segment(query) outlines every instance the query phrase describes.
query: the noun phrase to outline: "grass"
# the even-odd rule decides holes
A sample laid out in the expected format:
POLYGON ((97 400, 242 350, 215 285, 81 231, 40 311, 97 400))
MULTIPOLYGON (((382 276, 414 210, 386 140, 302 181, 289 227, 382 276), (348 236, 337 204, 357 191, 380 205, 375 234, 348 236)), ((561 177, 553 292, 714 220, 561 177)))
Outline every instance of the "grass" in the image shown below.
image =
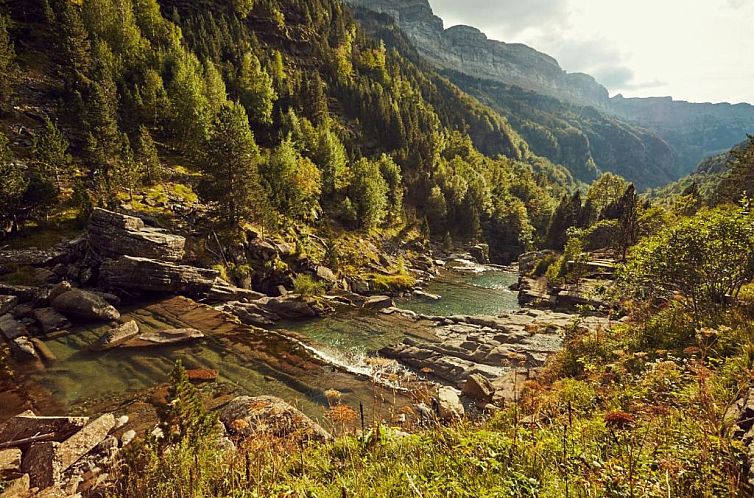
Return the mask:
POLYGON ((273 496, 310 497, 481 497, 725 497, 748 496, 743 469, 747 451, 733 433, 726 411, 750 384, 754 369, 754 322, 742 309, 731 309, 725 326, 689 336, 672 330, 691 319, 671 309, 647 321, 636 308, 631 321, 608 330, 586 331, 576 326, 567 334, 565 348, 553 357, 537 381, 529 381, 518 395, 519 403, 505 407, 487 422, 430 428, 410 435, 382 425, 359 434, 344 429, 333 443, 301 445, 289 440, 262 436, 238 443, 237 450, 220 449, 211 437, 166 448, 135 446, 125 463, 115 497, 250 497, 273 496), (137 471, 140 479, 129 478, 137 471))

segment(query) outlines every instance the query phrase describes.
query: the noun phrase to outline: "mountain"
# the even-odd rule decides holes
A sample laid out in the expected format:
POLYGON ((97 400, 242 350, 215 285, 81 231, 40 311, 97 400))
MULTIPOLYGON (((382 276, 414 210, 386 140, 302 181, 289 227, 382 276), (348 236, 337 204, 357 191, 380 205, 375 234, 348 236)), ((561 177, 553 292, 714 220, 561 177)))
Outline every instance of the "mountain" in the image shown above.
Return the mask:
POLYGON ((675 101, 670 98, 628 99, 618 96, 610 98, 608 90, 589 75, 565 72, 554 58, 522 44, 509 44, 489 39, 477 29, 469 26, 456 26, 445 29, 442 19, 434 15, 429 0, 349 0, 352 5, 384 14, 392 18, 423 57, 430 61, 449 79, 505 116, 530 145, 534 152, 566 166, 579 180, 590 182, 601 170, 621 174, 641 188, 656 187, 685 176, 704 158, 731 148, 754 130, 754 105, 698 104, 675 101))
POLYGON ((389 15, 396 21, 415 45, 419 53, 441 69, 455 71, 471 76, 517 86, 579 104, 602 106, 607 104, 609 97, 608 91, 591 76, 580 73, 569 74, 563 70, 554 58, 522 44, 509 44, 488 39, 478 28, 460 25, 445 29, 442 19, 434 15, 428 0, 349 0, 352 4, 389 15))

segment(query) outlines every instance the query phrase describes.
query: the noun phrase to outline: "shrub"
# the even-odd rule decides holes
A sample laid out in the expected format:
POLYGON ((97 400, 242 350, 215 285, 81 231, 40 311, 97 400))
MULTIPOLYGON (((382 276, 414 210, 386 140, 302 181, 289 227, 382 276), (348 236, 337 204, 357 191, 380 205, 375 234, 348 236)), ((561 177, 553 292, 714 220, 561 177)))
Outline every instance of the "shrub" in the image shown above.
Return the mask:
POLYGON ((318 296, 322 295, 325 291, 325 285, 321 282, 315 281, 311 275, 301 274, 294 279, 294 293, 295 293, 303 297, 318 296))

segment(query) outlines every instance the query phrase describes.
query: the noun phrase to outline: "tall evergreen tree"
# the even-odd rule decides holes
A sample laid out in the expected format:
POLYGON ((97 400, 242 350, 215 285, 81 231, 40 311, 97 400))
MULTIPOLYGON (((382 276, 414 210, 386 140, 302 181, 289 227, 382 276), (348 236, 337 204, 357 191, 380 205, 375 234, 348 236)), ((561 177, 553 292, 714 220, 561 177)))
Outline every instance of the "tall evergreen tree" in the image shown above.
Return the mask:
POLYGON ((18 75, 18 69, 15 61, 16 55, 14 45, 10 38, 8 31, 10 20, 7 16, 0 15, 0 103, 4 104, 8 102, 13 92, 13 86, 18 75))
POLYGON ((23 203, 23 198, 28 186, 28 181, 21 166, 14 161, 7 137, 0 131, 0 177, 2 181, 3 188, 0 188, 0 226, 3 232, 9 231, 12 232, 18 229, 19 223, 18 217, 23 203))
POLYGON ((71 155, 68 152, 69 144, 66 138, 52 121, 46 117, 44 126, 35 136, 33 140, 33 156, 39 170, 42 174, 50 178, 54 179, 56 187, 60 192, 64 178, 71 176, 73 172, 71 155))
POLYGON ((260 187, 258 170, 259 160, 259 152, 249 125, 245 109, 238 103, 226 103, 221 109, 214 123, 206 148, 206 153, 203 166, 205 177, 202 187, 202 193, 206 199, 218 203, 228 222, 235 224, 251 218, 255 215, 262 217, 265 206, 264 194, 260 187))

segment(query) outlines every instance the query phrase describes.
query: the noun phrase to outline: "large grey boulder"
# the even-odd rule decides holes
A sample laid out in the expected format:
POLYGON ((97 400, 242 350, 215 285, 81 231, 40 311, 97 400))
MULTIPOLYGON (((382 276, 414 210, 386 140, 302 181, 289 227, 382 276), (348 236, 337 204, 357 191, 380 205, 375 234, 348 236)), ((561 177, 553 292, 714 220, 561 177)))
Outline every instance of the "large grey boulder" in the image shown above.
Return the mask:
POLYGON ((123 256, 115 260, 110 260, 103 263, 100 268, 100 278, 103 283, 115 289, 190 295, 194 296, 205 294, 211 290, 219 274, 217 271, 139 257, 123 256))
POLYGON ((234 399, 223 408, 220 414, 220 419, 230 434, 244 439, 260 436, 271 436, 290 439, 297 441, 324 441, 329 440, 333 437, 319 425, 300 411, 279 398, 271 396, 265 396, 251 397, 245 396, 234 399))
POLYGON ((53 308, 66 316, 86 320, 116 320, 120 317, 120 313, 102 297, 94 293, 78 289, 71 289, 55 297, 51 302, 53 308))
POLYGON ((445 422, 451 422, 459 420, 464 416, 465 410, 456 391, 452 387, 442 386, 439 390, 437 395, 435 398, 435 404, 438 417, 445 422))
POLYGON ((145 226, 141 219, 134 217, 96 208, 90 218, 88 229, 88 236, 90 247, 100 256, 112 258, 124 255, 157 259, 169 261, 180 261, 184 256, 185 238, 180 236, 168 233, 160 229, 145 226))

